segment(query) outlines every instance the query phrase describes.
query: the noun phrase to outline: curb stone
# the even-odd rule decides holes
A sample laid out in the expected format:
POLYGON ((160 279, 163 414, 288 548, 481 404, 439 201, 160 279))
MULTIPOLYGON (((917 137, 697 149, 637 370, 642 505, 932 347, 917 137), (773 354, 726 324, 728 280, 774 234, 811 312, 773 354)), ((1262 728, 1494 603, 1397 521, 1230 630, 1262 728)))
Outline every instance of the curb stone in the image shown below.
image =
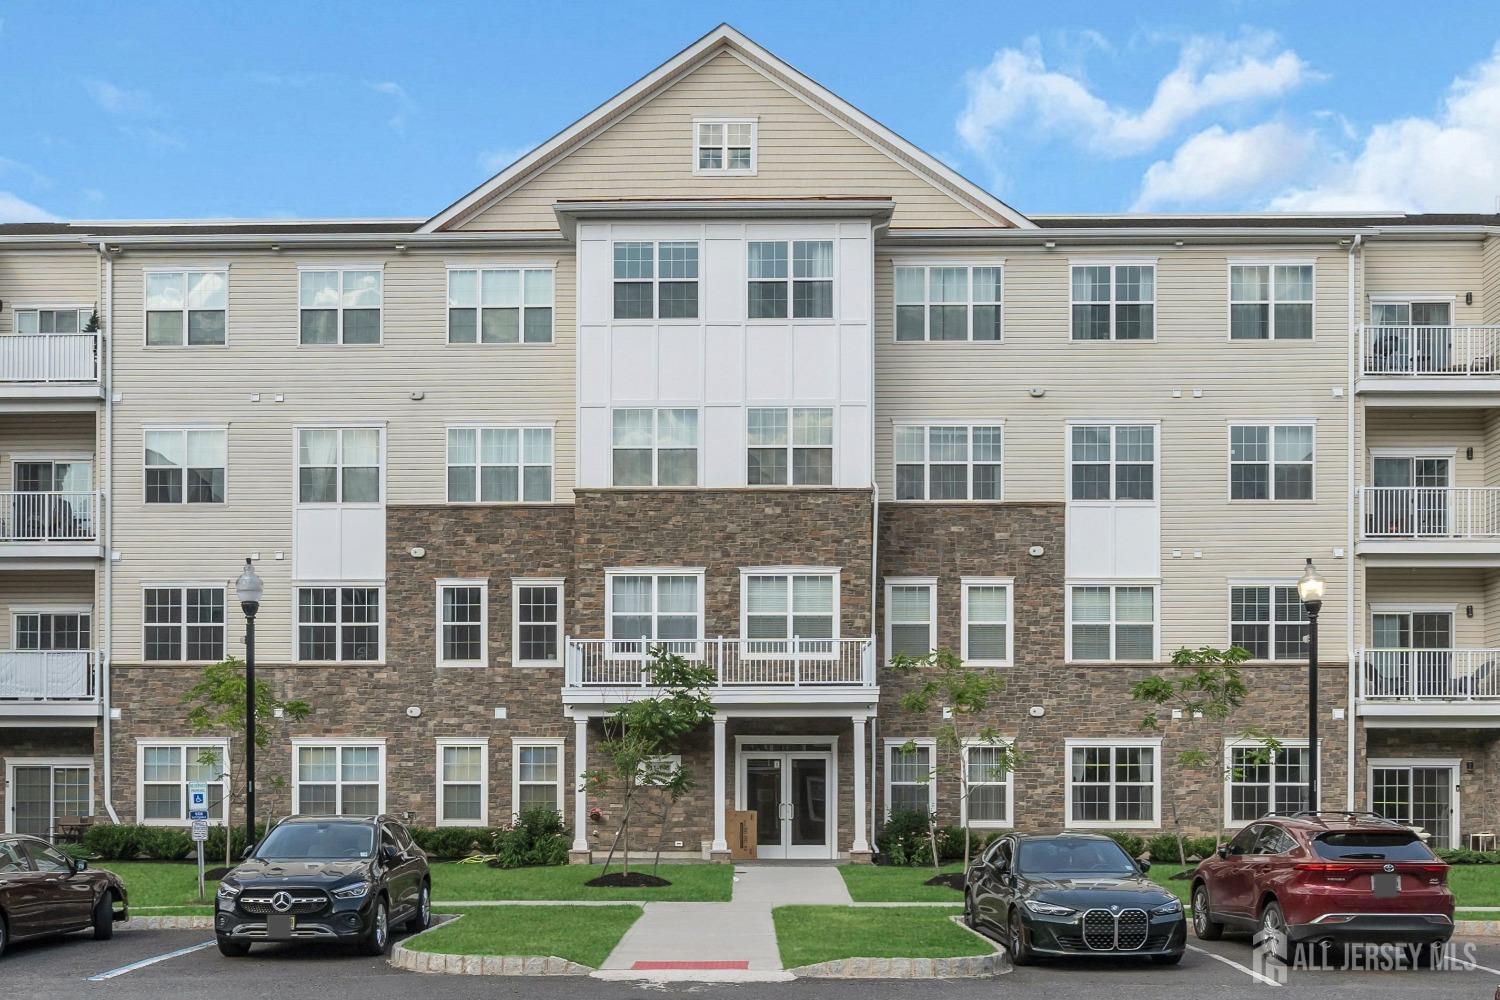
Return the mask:
POLYGON ((189 929, 196 930, 214 930, 214 917, 207 915, 177 915, 175 916, 136 916, 116 926, 119 930, 130 930, 189 929))
POLYGON ((947 958, 877 958, 855 957, 793 968, 787 970, 798 978, 885 979, 941 979, 993 977, 1013 971, 1007 952, 994 941, 964 924, 961 917, 949 918, 956 924, 982 940, 993 949, 990 954, 947 958))
POLYGON ((393 945, 388 961, 393 967, 412 972, 457 975, 492 976, 587 976, 594 972, 593 968, 553 956, 491 956, 451 955, 417 950, 407 945, 432 930, 463 918, 460 913, 393 945))
POLYGON ((1482 936, 1487 937, 1500 936, 1500 919, 1495 920, 1458 920, 1454 922, 1455 936, 1482 936))

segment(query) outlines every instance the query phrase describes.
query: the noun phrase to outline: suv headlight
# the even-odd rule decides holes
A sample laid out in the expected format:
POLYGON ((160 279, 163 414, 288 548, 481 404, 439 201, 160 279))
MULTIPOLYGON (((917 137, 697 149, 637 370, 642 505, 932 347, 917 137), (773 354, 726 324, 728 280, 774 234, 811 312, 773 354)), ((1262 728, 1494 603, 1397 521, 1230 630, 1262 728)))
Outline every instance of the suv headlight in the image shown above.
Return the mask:
POLYGON ((331 895, 338 899, 356 899, 364 897, 370 890, 370 882, 358 882, 338 889, 332 890, 331 895))
POLYGON ((241 887, 232 883, 221 881, 218 886, 217 891, 217 898, 221 900, 232 900, 238 897, 241 891, 241 887))
POLYGON ((1073 908, 1032 899, 1028 899, 1023 902, 1027 909, 1040 915, 1059 916, 1068 916, 1076 912, 1073 908))
POLYGON ((1174 898, 1151 909, 1150 913, 1153 915, 1168 915, 1182 912, 1182 905, 1179 899, 1174 898))

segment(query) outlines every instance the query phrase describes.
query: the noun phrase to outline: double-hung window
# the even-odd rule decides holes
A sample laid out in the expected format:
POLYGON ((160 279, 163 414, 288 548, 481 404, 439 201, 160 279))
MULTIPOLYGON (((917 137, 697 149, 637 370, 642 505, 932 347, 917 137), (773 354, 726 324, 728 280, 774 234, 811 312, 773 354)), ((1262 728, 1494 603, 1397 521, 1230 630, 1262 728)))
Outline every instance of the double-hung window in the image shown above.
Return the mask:
POLYGON ((228 744, 222 740, 142 740, 137 743, 137 822, 149 825, 187 824, 189 820, 187 788, 190 782, 205 782, 208 786, 208 814, 210 820, 223 822, 227 776, 228 744))
POLYGON ((294 760, 295 813, 302 815, 374 815, 385 812, 385 741, 355 741, 293 740, 294 760))
POLYGON ((1074 264, 1071 269, 1072 339, 1076 341, 1121 340, 1154 340, 1155 264, 1074 264))
POLYGON ((693 648, 692 641, 703 636, 702 602, 703 578, 701 571, 685 572, 623 571, 607 573, 607 614, 609 637, 617 651, 642 651, 650 645, 662 643, 679 652, 693 648))
POLYGON ((939 501, 962 500, 994 501, 1002 499, 1003 426, 996 423, 976 425, 960 424, 896 425, 894 432, 896 484, 895 495, 896 500, 922 500, 939 501))
POLYGON ((529 810, 541 809, 550 812, 560 812, 563 807, 563 744, 561 740, 536 740, 515 738, 513 742, 513 777, 512 798, 513 812, 517 817, 529 810))
POLYGON ((834 245, 832 241, 799 240, 795 241, 752 241, 748 243, 748 315, 751 319, 772 318, 831 318, 833 314, 833 291, 834 245))
POLYGON ((369 586, 302 586, 297 589, 297 660, 302 661, 349 662, 379 662, 382 658, 382 588, 369 586))
POLYGON ((305 268, 300 271, 300 342, 305 345, 332 344, 380 344, 381 326, 383 271, 377 267, 352 269, 327 269, 305 268))
POLYGON ((997 742, 976 742, 965 745, 963 750, 968 792, 967 798, 962 804, 962 820, 967 825, 983 828, 1009 827, 1013 825, 1013 786, 1011 777, 1012 757, 1009 743, 997 742))
POLYGON ((377 428, 299 428, 297 432, 298 446, 298 502, 303 504, 322 503, 377 503, 381 501, 381 431, 377 428))
POLYGON ((619 409, 613 411, 613 486, 694 486, 698 481, 699 412, 695 409, 683 408, 619 409))
POLYGON ((51 334, 74 334, 82 332, 90 325, 94 311, 91 307, 23 307, 15 310, 15 333, 22 335, 51 334))
POLYGON ((550 667, 559 665, 563 622, 564 581, 560 579, 517 579, 512 580, 512 598, 514 613, 512 643, 512 660, 514 666, 537 666, 550 667))
POLYGON ((925 656, 937 647, 936 626, 936 578, 889 578, 886 582, 886 598, 885 603, 887 660, 899 655, 918 657, 925 656))
POLYGON ((935 744, 932 740, 892 741, 886 743, 886 782, 885 795, 887 820, 893 813, 916 812, 929 815, 936 810, 936 791, 935 744))
POLYGON ((1155 425, 1075 425, 1070 428, 1070 497, 1076 501, 1150 501, 1156 499, 1156 446, 1155 425))
POLYGON ((691 241, 620 241, 613 244, 614 278, 614 319, 693 319, 699 316, 699 245, 691 241))
POLYGON ((1160 826, 1160 806, 1159 743, 1154 741, 1122 740, 1118 741, 1068 740, 1066 744, 1069 766, 1067 781, 1067 826, 1082 828, 1119 826, 1156 828, 1160 826))
POLYGON ((1230 338, 1240 340, 1311 339, 1313 332, 1313 266, 1309 264, 1270 264, 1247 263, 1230 265, 1230 338))
POLYGON ((513 268, 475 269, 453 268, 448 271, 448 342, 454 344, 484 344, 551 343, 553 339, 554 278, 552 268, 513 268))
POLYGON ((1255 660, 1304 661, 1307 654, 1306 638, 1307 620, 1306 612, 1294 585, 1250 584, 1231 584, 1230 589, 1230 645, 1245 648, 1255 660))
POLYGON ((1226 746, 1226 825, 1237 826, 1252 822, 1271 812, 1294 812, 1306 809, 1307 768, 1309 759, 1306 742, 1283 744, 1275 750, 1256 744, 1231 743, 1226 746))
POLYGON ((896 312, 896 341, 998 341, 1002 339, 1003 271, 999 265, 931 265, 927 266, 903 265, 895 268, 896 312))
POLYGON ((779 653, 788 650, 788 639, 799 639, 798 650, 810 654, 831 652, 834 646, 828 641, 837 638, 838 574, 831 572, 768 572, 742 571, 743 634, 748 642, 750 653, 779 653))
POLYGON ((486 580, 438 580, 437 585, 438 644, 437 661, 439 666, 487 666, 488 585, 486 580))
POLYGON ((833 483, 833 412, 832 408, 752 408, 747 411, 747 485, 804 485, 827 486, 833 483))
POLYGON ((447 497, 449 503, 548 503, 553 499, 553 427, 454 427, 447 430, 447 497))
POLYGON ((487 824, 488 816, 486 791, 488 787, 488 744, 487 740, 437 739, 438 778, 437 825, 442 826, 462 826, 479 827, 487 824))
POLYGON ((227 290, 227 269, 150 270, 145 272, 146 346, 223 346, 226 342, 227 290))
POLYGON ((1073 661, 1150 661, 1156 659, 1157 605, 1155 586, 1091 584, 1070 586, 1068 603, 1069 621, 1069 641, 1068 660, 1073 661))
POLYGON ((965 578, 962 582, 962 659, 968 664, 980 666, 1005 666, 1011 664, 1012 581, 1008 578, 965 578))
POLYGON ((1314 495, 1314 426, 1310 424, 1237 424, 1229 426, 1230 500, 1312 500, 1314 495))
POLYGON ((224 502, 227 459, 227 431, 222 428, 149 428, 144 431, 145 502, 149 504, 216 504, 224 502))
POLYGON ((143 625, 143 658, 148 661, 176 662, 221 661, 225 654, 225 591, 224 587, 178 586, 147 586, 143 593, 144 620, 143 625))
POLYGON ((695 146, 694 173, 701 175, 750 175, 756 172, 758 121, 753 118, 733 118, 729 119, 694 119, 695 146))

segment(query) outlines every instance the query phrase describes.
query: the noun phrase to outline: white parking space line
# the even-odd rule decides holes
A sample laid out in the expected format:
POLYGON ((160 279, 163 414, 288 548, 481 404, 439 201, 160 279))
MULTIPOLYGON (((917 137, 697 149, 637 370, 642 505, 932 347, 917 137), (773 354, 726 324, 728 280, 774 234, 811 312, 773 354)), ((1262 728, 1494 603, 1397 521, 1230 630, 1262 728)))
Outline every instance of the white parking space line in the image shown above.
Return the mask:
POLYGON ((1283 985, 1275 980, 1260 973, 1242 964, 1198 946, 1187 943, 1186 947, 1190 950, 1199 953, 1243 972, 1257 981, 1269 986, 1278 987, 1283 985))
POLYGON ((1500 969, 1493 968, 1476 963, 1454 956, 1449 956, 1448 960, 1469 970, 1482 970, 1500 976, 1500 969))
POLYGON ((86 981, 105 981, 155 964, 203 950, 216 945, 214 939, 201 943, 137 961, 120 967, 87 977, 86 981))

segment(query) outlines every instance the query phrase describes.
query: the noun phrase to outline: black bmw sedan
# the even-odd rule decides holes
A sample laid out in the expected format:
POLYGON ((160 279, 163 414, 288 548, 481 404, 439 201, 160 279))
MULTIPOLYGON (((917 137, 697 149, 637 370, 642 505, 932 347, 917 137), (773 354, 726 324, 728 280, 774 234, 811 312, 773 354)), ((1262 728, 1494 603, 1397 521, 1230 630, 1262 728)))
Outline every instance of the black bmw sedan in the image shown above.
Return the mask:
POLYGON ((994 843, 969 866, 964 916, 971 927, 999 932, 1016 965, 1027 965, 1040 956, 1148 956, 1158 964, 1175 964, 1182 958, 1186 943, 1186 924, 1180 900, 1145 877, 1146 863, 1133 860, 1115 841, 1097 835, 1067 834, 1050 836, 1009 835, 994 843))

